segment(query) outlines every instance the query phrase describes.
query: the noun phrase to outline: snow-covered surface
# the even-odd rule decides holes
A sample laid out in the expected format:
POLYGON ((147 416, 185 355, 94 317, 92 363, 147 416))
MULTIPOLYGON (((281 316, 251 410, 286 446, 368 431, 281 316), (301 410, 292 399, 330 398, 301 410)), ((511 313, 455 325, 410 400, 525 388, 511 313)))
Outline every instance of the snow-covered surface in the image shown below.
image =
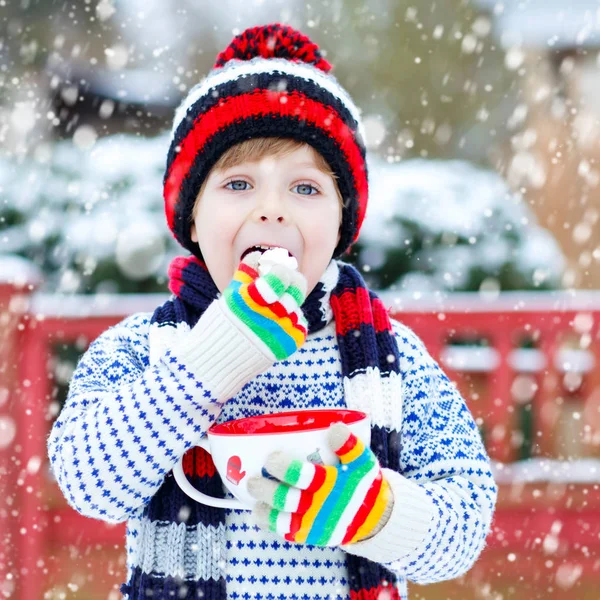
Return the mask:
POLYGON ((32 243, 42 243, 54 234, 64 238, 69 254, 80 251, 97 258, 111 255, 120 232, 134 221, 149 219, 156 223, 153 213, 163 209, 161 180, 169 141, 165 136, 146 139, 133 136, 116 135, 101 139, 90 152, 84 152, 68 142, 59 143, 49 149, 51 153, 48 163, 31 161, 18 165, 8 162, 0 162, 0 189, 14 208, 32 216, 24 226, 3 229, 0 249, 4 252, 19 252, 32 243))
POLYGON ((489 372, 496 368, 500 362, 500 355, 494 348, 486 347, 452 346, 446 346, 441 353, 440 359, 444 366, 457 371, 480 372, 489 372))
MULTIPOLYGON (((48 317, 79 318, 91 316, 105 316, 124 317, 135 312, 151 312, 168 298, 166 294, 117 294, 71 295, 36 293, 31 300, 31 312, 39 318, 48 317)), ((441 352, 440 360, 444 366, 452 370, 470 372, 490 372, 497 368, 500 362, 500 353, 493 347, 461 345, 447 345, 441 352)), ((587 350, 560 348, 555 356, 554 365, 559 372, 587 373, 595 367, 595 359, 593 353, 587 350)), ((538 349, 514 349, 508 356, 509 366, 519 373, 535 373, 545 368, 547 363, 545 355, 538 349)), ((552 292, 547 294, 534 293, 538 300, 538 310, 552 310, 554 306, 546 296, 551 296, 555 299, 559 296, 565 296, 564 292, 560 294, 552 292)), ((414 310, 418 307, 419 312, 425 312, 422 301, 411 306, 412 302, 405 306, 406 310, 414 310)), ((595 310, 600 310, 600 293, 586 293, 591 297, 596 297, 595 310)), ((470 298, 472 304, 479 303, 478 294, 463 294, 470 298)), ((454 294, 448 294, 445 309, 452 303, 454 294)), ((495 310, 505 294, 501 294, 494 308, 487 306, 488 311, 495 310)), ((585 305, 590 308, 591 302, 585 305)))
MULTIPOLYGON (((498 351, 489 347, 463 346, 450 345, 445 347, 441 354, 441 360, 444 366, 457 371, 476 372, 490 372, 498 367, 501 359, 498 351)), ((595 358, 593 353, 587 350, 569 349, 565 348, 558 350, 553 362, 556 370, 560 372, 587 373, 595 367, 595 358)), ((508 363, 513 370, 520 373, 535 373, 543 370, 547 364, 546 356, 541 350, 521 348, 511 351, 508 356, 508 363)))
POLYGON ((419 312, 442 312, 447 311, 469 313, 478 313, 491 311, 512 312, 568 311, 595 311, 600 310, 600 291, 576 290, 554 290, 541 292, 533 291, 506 291, 491 295, 484 293, 461 292, 411 293, 400 293, 388 290, 384 290, 378 293, 385 305, 396 311, 419 312))
POLYGON ((507 463, 492 462, 492 471, 498 484, 547 482, 558 483, 587 483, 591 484, 600 483, 600 459, 586 458, 571 460, 539 459, 530 459, 513 463, 507 463))
POLYGON ((126 277, 133 280, 165 273, 171 258, 181 252, 166 226, 162 193, 162 180, 168 144, 168 137, 142 138, 131 135, 116 135, 100 139, 91 150, 85 150, 68 141, 41 148, 37 157, 21 163, 0 160, 0 193, 8 201, 10 208, 20 214, 24 222, 0 229, 0 252, 25 255, 33 252, 42 255, 44 261, 45 291, 80 292, 82 275, 91 274, 99 264, 115 264, 126 277), (45 248, 44 254, 39 252, 40 247, 45 248))
MULTIPOLYGON (((99 138, 91 148, 78 147, 76 143, 65 142, 40 147, 34 158, 20 163, 0 160, 0 193, 20 218, 0 231, 0 252, 25 255, 42 254, 45 292, 68 293, 84 291, 85 277, 91 277, 101 265, 103 273, 117 270, 130 281, 165 276, 170 259, 184 252, 173 238, 165 222, 162 183, 169 141, 168 133, 149 139, 123 134, 99 138)), ((397 252, 405 249, 408 262, 396 281, 384 281, 395 290, 428 293, 465 289, 473 273, 489 278, 493 294, 497 274, 506 267, 518 272, 527 288, 542 283, 558 288, 564 261, 558 246, 548 232, 537 225, 531 211, 521 197, 512 193, 500 175, 465 162, 415 159, 392 165, 374 157, 369 160, 371 195, 359 242, 362 248, 359 263, 372 271, 384 265, 388 271, 398 261, 397 252)), ((112 292, 116 283, 111 281, 91 291, 112 292)))
MULTIPOLYGON (((426 294, 417 296, 386 291, 376 291, 385 306, 401 318, 401 312, 434 313, 442 315, 446 312, 470 313, 509 312, 580 311, 582 315, 587 315, 587 311, 600 311, 600 291, 578 291, 573 292, 563 291, 533 292, 502 292, 493 300, 484 300, 479 293, 448 293, 432 295, 426 294)), ((168 294, 51 294, 37 292, 33 298, 35 309, 51 315, 71 316, 75 317, 103 307, 109 307, 116 314, 129 314, 130 308, 134 311, 151 310, 168 298, 168 294)))
POLYGON ((161 294, 114 294, 72 295, 50 294, 37 293, 32 297, 31 312, 38 317, 81 318, 91 316, 104 316, 125 317, 137 312, 153 312, 157 306, 161 305, 168 299, 169 295, 161 294))
POLYGON ((359 240, 368 247, 364 261, 374 268, 381 266, 389 252, 405 246, 408 250, 417 230, 421 233, 417 242, 423 240, 423 247, 416 249, 412 257, 415 272, 409 272, 396 282, 398 290, 429 292, 464 289, 472 273, 481 272, 494 276, 507 264, 525 275, 532 288, 534 283, 551 282, 557 288, 565 262, 558 245, 549 232, 538 225, 535 216, 521 196, 511 191, 503 178, 493 171, 480 168, 466 161, 413 159, 391 164, 371 156, 369 162, 370 184, 368 209, 359 240))
MULTIPOLYGON (((520 348, 511 352, 508 358, 508 362, 512 369, 521 373, 535 373, 540 371, 546 367, 547 363, 547 359, 543 352, 535 349, 520 348)), ((560 364, 564 364, 563 360, 560 364)))
POLYGON ((32 262, 17 255, 5 254, 0 254, 0 284, 9 284, 18 287, 24 287, 31 284, 35 287, 42 281, 42 275, 40 271, 32 262))

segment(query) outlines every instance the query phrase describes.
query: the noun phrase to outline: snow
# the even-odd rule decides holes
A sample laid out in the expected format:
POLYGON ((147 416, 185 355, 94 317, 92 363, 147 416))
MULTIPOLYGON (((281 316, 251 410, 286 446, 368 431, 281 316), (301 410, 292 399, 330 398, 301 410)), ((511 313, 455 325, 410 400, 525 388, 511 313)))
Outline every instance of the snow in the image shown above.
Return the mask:
POLYGON ((0 187, 11 208, 23 216, 23 222, 4 228, 0 237, 0 252, 24 255, 40 254, 35 248, 45 247, 42 269, 47 276, 45 290, 79 292, 81 281, 79 271, 92 271, 100 262, 115 263, 124 275, 131 279, 141 279, 153 275, 164 275, 170 258, 180 252, 165 223, 162 193, 162 180, 169 137, 141 138, 131 135, 115 135, 99 139, 89 150, 64 141, 50 147, 48 161, 27 160, 21 163, 0 160, 0 187))
POLYGON ((511 0, 501 3, 496 0, 476 0, 477 5, 492 10, 500 4, 504 5, 502 11, 495 11, 494 28, 497 36, 508 46, 524 46, 556 49, 574 47, 597 47, 600 43, 600 20, 597 16, 598 3, 590 0, 570 0, 568 5, 561 0, 537 0, 533 1, 511 0))
MULTIPOLYGON (((510 266, 522 277, 521 284, 533 288, 569 285, 561 250, 514 189, 550 186, 552 172, 533 152, 543 130, 525 129, 532 117, 522 99, 523 89, 538 73, 527 63, 529 46, 553 50, 573 46, 600 47, 599 3, 585 0, 475 0, 490 9, 490 17, 478 16, 468 2, 427 12, 419 5, 401 7, 389 0, 301 4, 295 0, 202 3, 184 0, 171 10, 162 0, 105 0, 24 14, 30 2, 23 0, 21 10, 7 2, 9 34, 4 40, 5 68, 0 77, 4 92, 0 136, 20 162, 0 159, 0 283, 41 291, 18 293, 8 310, 12 313, 28 312, 33 319, 120 318, 136 312, 151 312, 168 298, 168 294, 117 294, 124 289, 166 289, 165 276, 171 257, 183 253, 165 224, 162 180, 169 135, 146 139, 130 135, 104 137, 103 123, 72 122, 67 131, 73 142, 52 143, 62 119, 52 112, 48 84, 56 56, 73 76, 61 92, 64 102, 75 109, 80 93, 93 83, 95 92, 110 98, 97 106, 98 116, 114 131, 126 105, 139 104, 142 133, 147 109, 158 119, 213 65, 215 48, 222 48, 244 27, 273 20, 294 23, 322 44, 344 81, 362 94, 366 145, 392 161, 369 157, 370 200, 360 242, 359 266, 374 277, 378 270, 394 273, 379 294, 392 310, 429 313, 428 323, 441 316, 439 331, 447 331, 450 312, 464 314, 574 311, 571 341, 580 340, 583 349, 593 344, 600 292, 509 292, 500 276, 510 266), (508 183, 494 172, 455 160, 397 160, 424 151, 502 164, 508 183), (397 39, 406 40, 403 17, 428 41, 389 53, 385 38, 399 26, 397 39), (402 74, 382 70, 391 57, 422 74, 407 89, 402 74), (473 73, 468 63, 442 51, 454 37, 457 53, 481 60, 473 73), (374 84, 377 72, 393 73, 383 87, 374 84), (514 156, 505 164, 497 160, 500 147, 514 156), (399 95, 394 97, 395 74, 401 83, 399 95), (412 96, 424 103, 411 108, 412 96)), ((571 536, 577 538, 566 555, 560 517, 555 515, 548 534, 539 539, 517 526, 520 547, 497 536, 498 564, 482 563, 471 588, 481 598, 556 596, 588 577, 599 550, 586 542, 585 521, 571 536), (541 570, 527 562, 539 547, 544 553, 541 570), (519 581, 510 580, 513 563, 520 567, 519 581)), ((538 458, 510 464, 493 463, 495 478, 517 497, 522 484, 600 484, 600 459, 565 460, 538 458)), ((592 108, 599 91, 598 67, 591 52, 589 61, 578 57, 577 79, 582 101, 570 107, 553 101, 555 119, 572 121, 574 135, 558 141, 560 147, 574 140, 593 150, 599 126, 592 108)), ((71 560, 58 569, 60 556, 49 547, 47 554, 28 561, 44 574, 56 570, 44 596, 89 595, 88 582, 105 589, 104 598, 116 600, 115 569, 86 573, 71 560)), ((19 486, 31 476, 51 477, 44 453, 18 453, 22 426, 9 413, 16 405, 7 387, 0 389, 0 436, 0 451, 16 462, 19 486)), ((516 348, 505 357, 515 376, 509 396, 515 410, 534 398, 550 360, 538 349, 516 348)), ((486 374, 499 367, 502 358, 494 347, 446 345, 439 359, 445 369, 486 374)), ((561 346, 552 359, 561 389, 575 389, 597 367, 593 352, 561 346)), ((56 354, 48 364, 54 375, 44 417, 48 424, 60 412, 59 392, 71 379, 75 364, 56 354)), ((579 450, 581 436, 590 437, 591 410, 564 404, 569 427, 555 439, 579 450)), ((593 251, 594 219, 570 224, 574 242, 586 248, 577 259, 584 270, 600 259, 600 246, 593 251)), ((7 597, 19 591, 19 561, 10 556, 0 591, 7 597)), ((18 523, 4 540, 14 556, 30 528, 18 523)), ((2 509, 18 521, 25 517, 18 494, 8 493, 2 509)), ((590 190, 598 184, 598 172, 584 160, 578 173, 590 190)), ((558 89, 542 84, 534 91, 537 103, 550 104, 558 89)), ((83 558, 84 549, 71 545, 71 558, 83 558)), ((75 345, 82 351, 88 340, 82 334, 75 345)))
POLYGON ((6 255, 0 254, 0 284, 9 284, 18 287, 25 287, 27 284, 35 287, 42 281, 42 275, 32 262, 17 255, 6 255))
POLYGON ((600 291, 592 290, 553 290, 541 292, 525 290, 513 291, 504 291, 496 297, 490 297, 480 293, 470 292, 451 292, 443 291, 425 294, 418 292, 395 292, 391 290, 382 290, 377 292, 385 305, 396 311, 425 312, 439 312, 450 311, 466 313, 474 313, 491 311, 510 312, 571 311, 576 311, 584 315, 589 311, 597 311, 600 306, 600 291))
MULTIPOLYGON (((443 350, 440 357, 444 366, 457 371, 473 372, 491 372, 500 365, 500 354, 494 348, 488 347, 448 345, 443 350)), ((595 358, 593 353, 585 350, 565 349, 557 350, 554 360, 554 368, 558 371, 564 373, 588 373, 595 367, 595 358)), ((535 349, 519 348, 509 352, 507 359, 512 370, 521 373, 534 373, 542 371, 546 367, 547 359, 543 352, 535 349)))
POLYGON ((370 265, 371 257, 375 258, 375 268, 385 263, 386 256, 404 243, 411 254, 412 271, 394 283, 402 290, 428 292, 465 289, 473 275, 484 272, 491 278, 508 266, 517 270, 533 287, 543 283, 557 288, 565 263, 561 250, 549 232, 538 225, 534 215, 520 195, 511 191, 504 179, 493 171, 480 168, 465 161, 413 159, 396 164, 390 164, 371 156, 369 163, 369 205, 359 240, 369 249, 361 261, 370 265))
POLYGON ((147 219, 131 223, 121 230, 118 236, 115 253, 117 263, 121 270, 129 279, 136 280, 145 279, 158 272, 158 268, 162 265, 165 253, 165 243, 163 239, 163 232, 156 222, 156 220, 147 219))
POLYGON ((486 347, 450 346, 446 346, 441 353, 441 362, 447 367, 457 371, 480 372, 489 372, 496 368, 500 362, 500 355, 495 349, 486 347))
POLYGON ((56 317, 63 318, 84 318, 90 316, 123 318, 128 315, 138 312, 153 312, 157 306, 161 305, 169 298, 168 294, 114 294, 74 295, 37 293, 32 296, 30 312, 38 318, 56 317))
MULTIPOLYGON (((185 66, 193 63, 193 52, 201 49, 206 45, 203 40, 209 39, 219 48, 225 48, 233 36, 239 33, 247 27, 274 21, 288 22, 299 4, 296 0, 288 0, 275 2, 227 0, 212 3, 205 3, 188 0, 179 1, 176 10, 165 10, 165 3, 160 0, 125 0, 115 4, 118 13, 111 19, 111 24, 119 29, 125 45, 144 49, 147 65, 155 70, 162 60, 169 64, 168 71, 174 69, 170 63, 174 59, 185 66)), ((306 32, 310 34, 310 28, 305 27, 306 32)), ((103 0, 102 4, 108 4, 103 0)))
POLYGON ((535 458, 512 463, 506 463, 492 462, 492 471, 497 484, 536 483, 549 482, 556 483, 600 483, 600 459, 584 458, 572 460, 562 460, 543 458, 535 458))
MULTIPOLYGON (((543 352, 533 349, 519 348, 510 353, 508 358, 508 362, 511 368, 522 373, 534 373, 542 371, 546 366, 547 362, 546 357, 543 352)), ((560 364, 565 364, 562 360, 560 364)))
POLYGON ((119 98, 134 104, 157 106, 163 106, 167 109, 171 109, 173 102, 173 85, 172 76, 158 73, 153 70, 144 68, 128 69, 126 79, 122 78, 120 73, 98 68, 94 70, 94 78, 93 83, 95 92, 108 98, 119 98), (147 85, 150 80, 153 85, 147 85))
POLYGON ((9 447, 15 438, 17 431, 15 420, 8 415, 0 415, 0 450, 4 450, 9 447))
MULTIPOLYGON (((92 316, 113 316, 117 318, 136 312, 152 312, 156 306, 164 303, 168 296, 161 294, 96 294, 92 296, 80 294, 47 294, 38 292, 32 296, 30 311, 39 318, 51 317, 70 318, 78 318, 92 316)), ((471 372, 491 372, 500 365, 500 356, 496 348, 470 345, 455 345, 449 344, 444 347, 440 355, 441 364, 445 367, 456 371, 471 372)), ((460 306, 471 307, 474 312, 508 310, 504 296, 511 293, 499 295, 498 300, 484 307, 476 294, 448 294, 445 304, 433 303, 431 297, 423 296, 417 301, 408 299, 403 305, 403 311, 431 312, 442 313, 451 309, 461 312, 466 311, 460 306), (455 295, 458 302, 453 302, 455 295)), ((593 353, 586 350, 567 348, 559 348, 554 359, 554 366, 560 373, 588 373, 595 367, 595 359, 593 353)), ((517 348, 510 352, 507 359, 512 369, 519 373, 536 373, 542 371, 547 365, 546 357, 539 349, 517 348)), ((536 310, 548 310, 554 307, 547 297, 551 294, 539 294, 519 292, 519 296, 526 295, 537 297, 538 305, 536 310)), ((590 292, 585 305, 588 310, 592 306, 600 307, 600 293, 590 292), (591 298, 595 299, 595 305, 591 302, 591 298)), ((389 304, 390 294, 382 293, 385 306, 394 308, 389 304)), ((556 292, 552 294, 556 299, 560 295, 556 292)), ((568 295, 562 292, 563 298, 568 295)), ((396 294, 395 299, 401 299, 396 294)))
MULTIPOLYGON (((390 196, 396 199, 395 206, 402 205, 401 215, 414 221, 425 223, 430 230, 436 232, 449 231, 465 237, 478 233, 486 226, 493 210, 498 207, 498 198, 511 200, 505 184, 502 179, 472 166, 465 162, 456 160, 446 161, 415 159, 406 161, 397 165, 390 165, 372 158, 369 165, 372 172, 369 211, 369 220, 376 216, 390 215, 395 213, 394 206, 388 203, 390 196)), ((372 228, 376 228, 377 224, 372 222, 372 228)), ((513 200, 513 204, 521 205, 513 200)))
MULTIPOLYGON (((169 141, 168 133, 150 139, 129 135, 116 135, 98 138, 85 131, 78 144, 66 142, 38 147, 35 158, 24 161, 0 161, 0 191, 21 218, 1 231, 0 252, 33 257, 46 275, 44 291, 80 293, 99 265, 117 272, 130 281, 163 276, 172 257, 183 252, 165 225, 162 182, 169 141)), ((359 263, 365 271, 393 271, 399 249, 405 249, 408 263, 397 280, 369 285, 423 293, 466 289, 473 278, 483 276, 482 290, 493 296, 502 285, 496 280, 499 272, 507 267, 518 272, 522 283, 533 287, 541 283, 546 287, 558 287, 564 262, 558 246, 548 232, 538 227, 530 210, 518 195, 511 193, 501 176, 465 162, 417 159, 391 164, 371 156, 369 163, 370 193, 368 209, 359 240, 361 247, 359 263)), ((107 280, 90 286, 90 291, 119 291, 119 281, 107 280)))

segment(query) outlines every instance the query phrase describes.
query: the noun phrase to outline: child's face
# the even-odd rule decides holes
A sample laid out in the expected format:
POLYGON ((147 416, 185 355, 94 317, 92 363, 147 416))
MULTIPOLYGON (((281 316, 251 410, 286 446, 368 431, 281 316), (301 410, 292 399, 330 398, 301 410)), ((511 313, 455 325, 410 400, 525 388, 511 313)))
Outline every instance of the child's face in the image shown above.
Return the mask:
POLYGON ((209 174, 202 194, 197 201, 197 212, 191 231, 192 240, 198 243, 210 274, 221 293, 229 285, 245 250, 254 245, 264 244, 284 247, 294 255, 298 262, 298 268, 308 281, 307 294, 311 292, 323 274, 339 241, 342 209, 335 182, 331 176, 318 169, 312 149, 304 146, 282 156, 268 156, 255 162, 247 162, 222 170, 213 169, 209 174))

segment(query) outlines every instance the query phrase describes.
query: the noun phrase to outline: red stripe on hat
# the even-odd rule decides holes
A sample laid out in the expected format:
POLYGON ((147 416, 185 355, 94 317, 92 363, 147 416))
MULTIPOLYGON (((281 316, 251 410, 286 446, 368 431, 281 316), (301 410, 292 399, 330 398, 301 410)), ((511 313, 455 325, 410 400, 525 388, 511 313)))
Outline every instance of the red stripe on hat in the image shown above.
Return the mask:
POLYGON ((360 527, 366 520, 374 505, 378 495, 380 492, 383 480, 382 474, 380 472, 371 485, 359 510, 348 527, 345 535, 342 544, 346 544, 350 542, 360 527))
POLYGON ((189 168, 189 164, 186 168, 185 162, 174 164, 178 161, 174 160, 169 171, 169 177, 173 177, 173 181, 177 181, 178 183, 177 187, 173 187, 167 188, 166 184, 163 192, 163 196, 165 200, 165 213, 168 224, 171 230, 174 230, 175 214, 175 208, 178 196, 178 190, 189 168))
POLYGON ((358 192, 358 208, 357 231, 360 229, 366 210, 368 183, 365 175, 364 162, 352 131, 333 109, 296 91, 289 93, 285 91, 257 90, 245 94, 221 99, 219 103, 197 117, 193 127, 179 145, 179 151, 171 164, 164 188, 165 210, 170 229, 174 229, 175 208, 177 203, 182 182, 191 168, 198 152, 213 136, 241 119, 272 115, 294 117, 316 126, 326 131, 339 145, 348 162, 358 192))

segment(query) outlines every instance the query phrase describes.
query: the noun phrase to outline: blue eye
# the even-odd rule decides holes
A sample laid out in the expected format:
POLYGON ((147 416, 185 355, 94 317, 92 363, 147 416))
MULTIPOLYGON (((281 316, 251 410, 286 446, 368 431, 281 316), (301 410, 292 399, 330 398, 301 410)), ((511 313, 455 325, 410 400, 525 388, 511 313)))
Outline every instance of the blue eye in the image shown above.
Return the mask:
POLYGON ((237 191, 245 191, 250 188, 243 186, 249 186, 248 182, 247 182, 243 180, 235 180, 228 182, 225 187, 232 190, 237 191))
POLYGON ((298 189, 298 193, 301 195, 314 195, 319 193, 319 190, 312 185, 310 184, 299 184, 292 189, 298 189))

